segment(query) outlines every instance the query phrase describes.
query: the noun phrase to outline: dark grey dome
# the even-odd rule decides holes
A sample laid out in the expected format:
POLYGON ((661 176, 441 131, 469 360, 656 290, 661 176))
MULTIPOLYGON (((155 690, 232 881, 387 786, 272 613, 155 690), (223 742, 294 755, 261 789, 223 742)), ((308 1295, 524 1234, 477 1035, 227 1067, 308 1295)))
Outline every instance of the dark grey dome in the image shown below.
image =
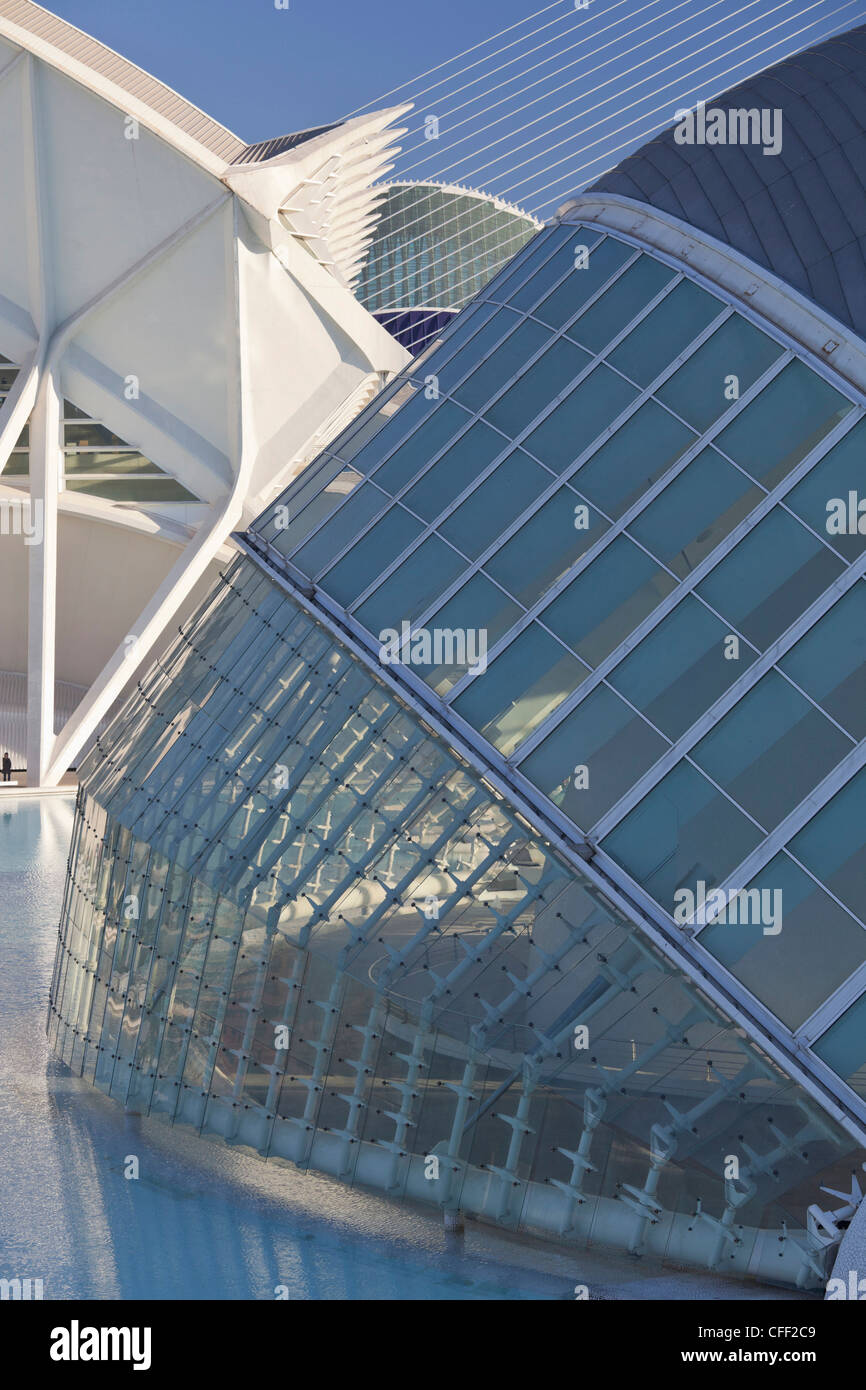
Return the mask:
POLYGON ((590 191, 605 191, 644 201, 687 222, 744 253, 866 337, 866 28, 864 24, 769 68, 706 104, 723 108, 777 108, 783 111, 783 143, 779 155, 766 156, 759 145, 677 145, 673 126, 602 177, 590 191))

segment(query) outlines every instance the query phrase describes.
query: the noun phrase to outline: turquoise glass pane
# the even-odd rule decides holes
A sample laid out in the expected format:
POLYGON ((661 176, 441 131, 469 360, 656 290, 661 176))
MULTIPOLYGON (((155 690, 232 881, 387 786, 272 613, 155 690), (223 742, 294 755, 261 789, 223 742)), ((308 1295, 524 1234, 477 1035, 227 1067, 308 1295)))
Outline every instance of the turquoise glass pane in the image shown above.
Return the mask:
POLYGON ((512 438, 529 426, 533 419, 551 404, 591 362, 589 356, 567 340, 563 339, 553 343, 486 413, 487 420, 512 438))
POLYGON ((512 295, 510 302, 515 308, 531 311, 544 322, 558 328, 598 291, 633 253, 633 248, 611 238, 598 242, 598 234, 581 227, 573 227, 555 256, 539 270, 531 281, 512 295), (589 255, 585 258, 577 253, 581 247, 588 249, 589 255), (553 290, 556 281, 562 281, 553 290))
POLYGON ((829 995, 835 991, 866 959, 866 932, 785 855, 779 854, 746 887, 746 893, 733 901, 736 907, 725 909, 725 916, 699 932, 699 942, 792 1030, 800 1027, 829 995))
POLYGON ((468 556, 474 559, 520 516, 553 481, 550 474, 521 451, 517 450, 501 463, 439 527, 441 534, 468 556))
POLYGON ((661 755, 667 746, 666 742, 607 687, 599 686, 572 711, 520 765, 520 771, 554 801, 574 822, 586 832, 661 755))
POLYGON ((444 455, 426 471, 402 498, 408 508, 429 522, 441 513, 493 460, 507 445, 507 441, 482 422, 476 422, 447 451, 444 455))
POLYGON ((866 420, 857 425, 815 465, 785 499, 787 506, 818 534, 825 535, 836 550, 849 562, 858 558, 866 545, 866 488, 864 484, 864 461, 866 457, 866 420))
POLYGON ((709 447, 696 457, 683 471, 629 526, 629 533, 661 560, 681 578, 685 578, 729 533, 758 503, 764 494, 760 488, 709 447))
POLYGON ((697 441, 694 433, 654 401, 648 401, 599 448, 573 476, 574 486, 601 510, 613 518, 618 518, 697 441))
POLYGON ((292 556, 292 563, 303 573, 311 577, 321 572, 334 558, 372 519, 389 506, 389 499, 371 484, 365 484, 356 490, 315 535, 292 556))
POLYGON ((410 483, 421 469, 455 437, 469 422, 468 415, 452 403, 442 400, 432 415, 375 471, 375 484, 393 495, 410 483))
POLYGON ((793 360, 717 438, 717 447, 742 466, 768 489, 775 487, 824 437, 853 408, 852 404, 801 362, 793 360))
POLYGON ((792 853, 823 883, 862 920, 866 919, 866 768, 857 773, 793 839, 789 847, 792 853))
POLYGON ((842 562, 789 515, 776 508, 741 541, 698 586, 698 593, 760 649, 764 648, 789 627, 833 581, 843 569, 842 562))
POLYGON ((729 711, 693 751, 692 759, 769 831, 790 812, 852 747, 852 743, 781 676, 771 671, 729 711))
POLYGON ((636 390, 602 363, 523 441, 526 449, 559 474, 569 468, 592 442, 614 423, 635 397, 636 390))
POLYGON ((642 387, 648 386, 668 364, 674 361, 686 348, 723 310, 723 304, 689 281, 683 281, 610 353, 608 359, 612 365, 642 387))
POLYGON ((624 330, 627 326, 674 278, 675 273, 671 268, 643 254, 567 329, 568 335, 594 354, 600 353, 609 342, 624 330))
POLYGON ((608 522, 566 486, 562 487, 535 513, 522 524, 518 532, 485 563, 485 570, 528 608, 572 567, 580 557, 608 528, 608 522))
POLYGON ((542 621, 590 665, 596 666, 650 613, 675 586, 673 578, 655 564, 650 557, 622 536, 615 540, 539 615, 542 621))
POLYGON ((859 580, 779 662, 780 667, 850 733, 858 740, 866 737, 866 584, 859 580))
POLYGON ((763 837, 760 831, 696 770, 684 762, 677 765, 603 841, 604 850, 641 884, 670 916, 677 907, 676 891, 684 887, 698 896, 702 882, 708 890, 721 884, 763 837))
POLYGON ((465 567, 465 559, 436 536, 429 536, 354 613, 357 619, 375 633, 385 627, 400 627, 402 620, 411 621, 427 608, 457 577, 465 567))
POLYGON ((866 994, 853 1004, 823 1035, 812 1047, 813 1052, 851 1086, 856 1093, 866 1098, 866 994))
POLYGON ((501 752, 507 756, 568 697, 585 674, 585 668, 547 634, 533 624, 517 637, 492 664, 484 675, 478 676, 454 702, 454 708, 501 752))
POLYGON ((454 398, 472 412, 480 412, 494 395, 505 387, 509 381, 524 369, 529 359, 542 349, 551 336, 548 330, 531 321, 521 321, 510 335, 501 342, 484 362, 479 363, 476 354, 474 369, 464 382, 451 388, 454 398))
POLYGON ((687 597, 610 673, 609 682, 672 740, 679 738, 742 674, 755 658, 749 648, 742 649, 739 661, 725 658, 725 640, 728 634, 725 626, 694 598, 687 597))
POLYGON ((703 431, 732 406, 729 378, 736 375, 740 396, 753 385, 782 353, 780 345, 736 315, 725 321, 655 394, 662 401, 695 428, 703 431))
POLYGON ((348 606, 364 592, 378 575, 418 537, 422 530, 421 523, 402 508, 395 504, 325 576, 321 586, 342 605, 348 606))
POLYGON ((462 314, 451 332, 453 336, 443 343, 441 349, 423 364, 423 378, 434 376, 440 392, 448 396, 463 378, 477 369, 481 359, 493 350, 522 321, 519 315, 507 309, 495 310, 489 318, 489 309, 484 306, 484 319, 474 317, 464 323, 462 314))
MULTIPOLYGON (((463 633, 468 652, 470 642, 474 651, 489 650, 520 617, 522 610, 482 574, 476 574, 427 621, 428 630, 446 633, 463 633)), ((442 696, 467 672, 465 663, 448 659, 448 654, 443 650, 441 662, 425 666, 415 663, 415 670, 442 696)))

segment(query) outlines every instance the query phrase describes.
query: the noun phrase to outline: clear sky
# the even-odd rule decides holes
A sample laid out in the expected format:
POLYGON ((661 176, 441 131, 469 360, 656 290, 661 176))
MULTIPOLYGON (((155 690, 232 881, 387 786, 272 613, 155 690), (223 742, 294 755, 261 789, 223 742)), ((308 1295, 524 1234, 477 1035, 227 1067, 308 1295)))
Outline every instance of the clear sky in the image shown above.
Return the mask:
POLYGON ((357 110, 418 96, 395 176, 463 183, 497 193, 542 217, 672 120, 676 109, 709 98, 784 56, 866 20, 866 0, 589 0, 584 10, 576 0, 327 0, 290 0, 288 10, 275 7, 283 0, 51 0, 47 6, 155 75, 249 142, 332 121, 357 110), (425 138, 425 119, 433 113, 442 124, 438 140, 425 138), (443 63, 428 79, 418 76, 443 63))

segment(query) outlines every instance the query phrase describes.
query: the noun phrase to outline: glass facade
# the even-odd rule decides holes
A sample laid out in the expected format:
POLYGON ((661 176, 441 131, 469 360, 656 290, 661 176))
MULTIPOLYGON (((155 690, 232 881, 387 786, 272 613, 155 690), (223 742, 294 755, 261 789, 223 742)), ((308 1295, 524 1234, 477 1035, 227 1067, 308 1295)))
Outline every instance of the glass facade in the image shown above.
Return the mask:
POLYGON ((476 1212, 503 1225, 741 1272, 760 1270, 780 1282, 815 1282, 801 1209, 802 1147, 825 1180, 841 1171, 854 1144, 623 917, 375 677, 247 559, 240 559, 134 695, 84 765, 52 992, 50 1041, 70 1066, 129 1108, 194 1126, 256 1150, 400 1195, 476 1212), (725 1155, 741 1156, 740 1183, 725 1181, 725 1155))
POLYGON ((531 240, 455 321, 257 521, 240 558, 89 756, 85 767, 52 995, 51 1034, 65 1061, 125 1103, 344 1177, 521 1227, 810 1286, 820 1275, 820 1246, 804 1223, 822 1181, 846 1186, 854 1140, 830 1116, 846 1110, 854 1132, 866 1117, 857 1029, 866 982, 863 705, 864 561, 857 533, 830 523, 856 485, 865 406, 855 392, 691 272, 627 238, 576 223, 556 223, 531 240))

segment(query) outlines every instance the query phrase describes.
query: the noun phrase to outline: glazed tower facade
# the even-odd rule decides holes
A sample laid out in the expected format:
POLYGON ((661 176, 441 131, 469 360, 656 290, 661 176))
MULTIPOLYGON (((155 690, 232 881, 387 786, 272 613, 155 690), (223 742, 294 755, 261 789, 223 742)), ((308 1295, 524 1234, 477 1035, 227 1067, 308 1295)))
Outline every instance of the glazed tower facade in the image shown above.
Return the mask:
MULTIPOLYGON (((805 1287, 820 1287, 840 1234, 820 1188, 847 1189, 866 1135, 866 980, 864 656, 866 556, 856 500, 866 428, 866 351, 861 328, 760 261, 646 199, 598 188, 568 204, 242 538, 243 553, 141 685, 84 766, 52 994, 50 1037, 67 1063, 125 1104, 341 1178, 528 1230, 805 1287)), ((791 66, 814 77, 808 111, 866 66, 858 30, 759 79, 784 88, 791 66)), ((804 177, 813 129, 795 102, 782 155, 804 177)), ((759 172, 772 162, 759 149, 727 152, 759 172)))

